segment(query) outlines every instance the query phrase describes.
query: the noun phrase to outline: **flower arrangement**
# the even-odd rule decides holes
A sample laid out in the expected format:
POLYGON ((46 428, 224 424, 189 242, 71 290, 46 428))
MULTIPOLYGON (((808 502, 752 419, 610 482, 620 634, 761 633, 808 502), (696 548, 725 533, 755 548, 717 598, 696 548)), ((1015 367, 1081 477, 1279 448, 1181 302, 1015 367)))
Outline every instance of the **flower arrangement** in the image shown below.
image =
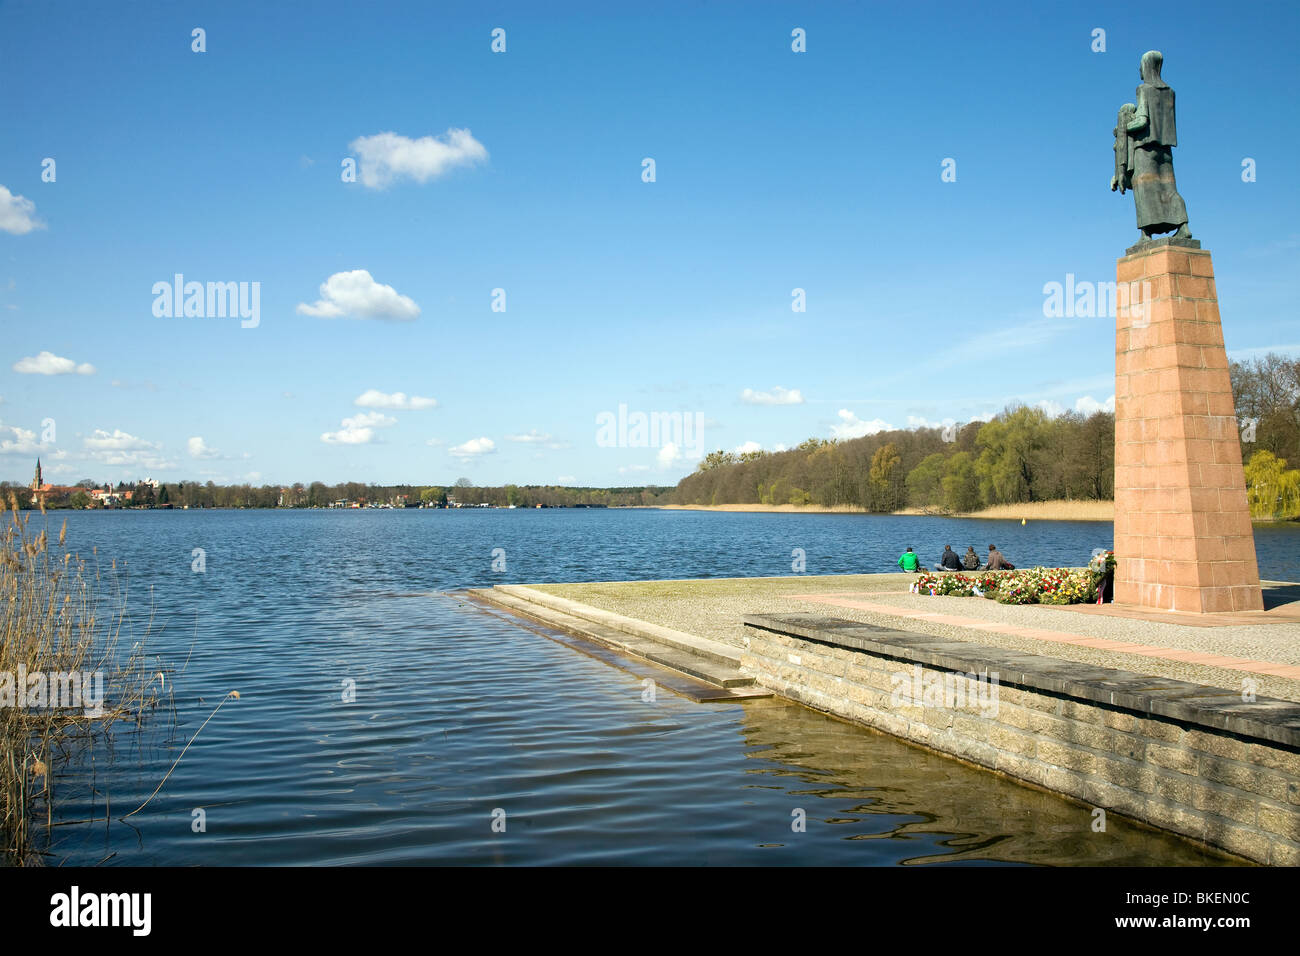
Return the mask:
POLYGON ((974 583, 973 579, 961 573, 944 574, 936 593, 942 595, 968 597, 973 595, 972 587, 974 583))
POLYGON ((925 572, 919 576, 910 589, 912 593, 946 596, 973 596, 978 579, 962 573, 937 573, 925 572))
POLYGON ((1114 550, 1098 551, 1090 561, 1087 568, 1090 584, 1090 600, 1094 599, 1101 604, 1109 592, 1114 578, 1116 563, 1114 550))
POLYGON ((1116 566, 1115 552, 1111 550, 1106 551, 1100 551, 1089 561, 1088 570, 1097 573, 1103 574, 1109 571, 1113 571, 1116 566))
POLYGON ((1092 568, 1076 569, 1036 567, 1011 571, 989 572, 973 575, 958 573, 926 573, 920 576, 912 588, 914 593, 936 596, 970 596, 977 595, 1006 604, 1043 604, 1062 605, 1088 602, 1095 599, 1097 587, 1092 568))

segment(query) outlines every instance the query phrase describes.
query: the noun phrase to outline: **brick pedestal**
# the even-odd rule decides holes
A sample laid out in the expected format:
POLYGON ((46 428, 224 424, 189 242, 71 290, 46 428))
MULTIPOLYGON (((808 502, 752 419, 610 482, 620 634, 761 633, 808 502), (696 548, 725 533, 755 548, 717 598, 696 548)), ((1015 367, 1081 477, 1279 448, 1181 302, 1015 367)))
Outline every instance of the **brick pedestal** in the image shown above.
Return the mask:
POLYGON ((1115 512, 1115 602, 1152 608, 1199 612, 1262 610, 1262 598, 1211 257, 1207 250, 1168 245, 1138 250, 1117 261, 1115 512))

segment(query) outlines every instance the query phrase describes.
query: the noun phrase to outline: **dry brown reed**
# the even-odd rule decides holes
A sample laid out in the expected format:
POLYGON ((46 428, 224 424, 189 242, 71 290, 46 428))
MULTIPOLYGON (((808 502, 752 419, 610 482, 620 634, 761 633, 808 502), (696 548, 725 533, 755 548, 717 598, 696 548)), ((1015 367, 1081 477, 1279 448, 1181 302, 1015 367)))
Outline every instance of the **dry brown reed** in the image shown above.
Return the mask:
MULTIPOLYGON (((146 658, 144 637, 122 653, 119 649, 127 620, 125 596, 118 582, 115 563, 102 575, 97 560, 91 564, 68 548, 66 519, 52 542, 47 527, 34 533, 11 492, 6 527, 0 538, 0 599, 4 604, 0 633, 0 863, 27 865, 42 862, 39 839, 54 825, 54 799, 61 771, 73 756, 111 732, 115 723, 131 720, 136 726, 169 694, 160 678, 162 668, 146 658), (101 674, 102 707, 55 707, 55 676, 101 674), (19 697, 2 692, 6 676, 11 693, 22 675, 40 675, 46 691, 44 705, 19 706, 19 697)), ((72 686, 59 679, 65 690, 72 686)))

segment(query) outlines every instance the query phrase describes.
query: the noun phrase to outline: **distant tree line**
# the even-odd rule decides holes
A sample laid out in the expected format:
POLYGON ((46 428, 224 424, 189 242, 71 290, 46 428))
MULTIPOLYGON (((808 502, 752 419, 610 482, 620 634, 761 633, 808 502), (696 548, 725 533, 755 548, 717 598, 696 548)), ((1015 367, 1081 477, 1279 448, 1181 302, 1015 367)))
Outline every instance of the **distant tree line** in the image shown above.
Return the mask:
MULTIPOLYGON (((986 422, 978 421, 950 429, 893 430, 846 441, 811 438, 787 452, 711 453, 674 488, 638 487, 599 488, 528 485, 477 487, 464 477, 449 486, 298 483, 288 486, 221 485, 184 481, 154 486, 144 483, 107 487, 85 478, 74 490, 46 497, 48 508, 90 507, 92 489, 132 493, 129 507, 294 508, 327 507, 338 501, 385 504, 419 503, 537 507, 753 504, 851 506, 887 513, 910 506, 938 512, 968 512, 992 505, 1047 500, 1109 500, 1114 494, 1114 415, 1110 413, 1048 415, 1041 409, 1015 405, 986 422)), ((1249 361, 1231 363, 1230 371, 1251 510, 1256 517, 1300 518, 1300 361, 1272 353, 1249 361)), ((5 500, 13 493, 23 508, 33 505, 27 485, 0 481, 5 500)))
POLYGON ((431 487, 423 491, 424 500, 447 504, 449 497, 463 505, 487 504, 501 507, 513 505, 520 508, 551 507, 602 507, 651 506, 665 503, 674 489, 667 487, 648 486, 603 488, 525 485, 509 484, 497 487, 477 487, 462 479, 449 488, 431 487))
POLYGON ((813 437, 790 451, 736 455, 719 451, 706 456, 698 470, 677 485, 675 503, 706 505, 736 503, 853 506, 876 512, 891 512, 910 506, 936 511, 963 512, 994 504, 1052 499, 1105 499, 1113 496, 1114 416, 1104 411, 1088 417, 1071 412, 1052 419, 1042 409, 1023 407, 1009 408, 989 422, 974 422, 947 430, 931 428, 885 431, 859 438, 835 441, 813 437))
MULTIPOLYGON (((337 502, 402 506, 409 505, 448 506, 450 501, 462 504, 528 507, 623 506, 661 504, 672 489, 660 487, 596 488, 507 484, 499 487, 476 487, 465 478, 450 486, 380 485, 351 482, 330 485, 320 482, 279 485, 222 485, 185 481, 160 484, 157 489, 145 482, 109 487, 84 478, 73 491, 46 495, 46 508, 84 508, 97 506, 89 491, 99 488, 121 495, 125 508, 301 508, 328 507, 337 502), (128 502, 124 497, 128 489, 132 493, 128 502)), ((4 481, 0 487, 6 502, 12 492, 22 508, 34 507, 30 487, 4 481)))
MULTIPOLYGON (((994 505, 1049 500, 1109 500, 1114 496, 1114 414, 1102 411, 1086 416, 1071 412, 1053 418, 1038 408, 1019 406, 1008 408, 988 422, 973 422, 947 431, 935 428, 887 431, 847 441, 812 438, 790 451, 735 454, 717 450, 704 458, 696 472, 681 481, 672 497, 675 504, 743 504, 853 506, 876 512, 892 512, 909 506, 946 513, 967 512, 994 505)), ((1300 362, 1271 353, 1263 358, 1232 364, 1230 370, 1238 417, 1239 437, 1253 512, 1260 517, 1300 517, 1300 469, 1287 468, 1288 462, 1300 465, 1300 362)))

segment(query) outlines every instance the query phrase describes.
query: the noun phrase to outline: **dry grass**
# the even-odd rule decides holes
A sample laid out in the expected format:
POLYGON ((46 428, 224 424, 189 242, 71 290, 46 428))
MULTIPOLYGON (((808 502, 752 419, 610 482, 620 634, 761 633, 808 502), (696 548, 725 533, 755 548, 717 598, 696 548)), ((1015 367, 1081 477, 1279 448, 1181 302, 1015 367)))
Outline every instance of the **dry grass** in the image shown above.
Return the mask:
POLYGON ((1085 521, 1114 521, 1114 502, 1109 500, 1057 500, 993 506, 961 517, 989 519, 1064 520, 1085 521))
POLYGON ((53 825, 53 799, 61 767, 120 721, 138 722, 172 691, 161 667, 146 660, 143 638, 124 654, 117 652, 126 616, 114 565, 105 576, 67 548, 66 520, 52 542, 47 528, 33 534, 11 494, 7 526, 0 549, 0 593, 5 601, 0 633, 0 681, 7 679, 11 698, 0 698, 0 861, 20 865, 42 862, 36 839, 53 825), (29 674, 102 674, 102 683, 91 695, 103 698, 102 708, 38 706, 19 706, 15 692, 19 673, 29 674))
MULTIPOLYGON (((1112 501, 1059 500, 994 506, 975 512, 951 515, 951 517, 963 517, 989 519, 1066 520, 1114 521, 1114 506, 1112 501)), ((825 513, 868 513, 864 508, 845 505, 831 507, 813 506, 747 504, 723 504, 714 506, 692 505, 663 505, 658 507, 673 510, 698 510, 705 511, 818 514, 825 513)), ((935 515, 936 511, 917 508, 908 508, 894 513, 904 515, 935 515)))
POLYGON ((690 505, 667 504, 654 506, 667 510, 684 510, 738 512, 784 513, 805 513, 809 514, 830 513, 867 513, 866 509, 857 506, 841 505, 828 507, 812 505, 802 506, 788 504, 776 505, 750 504, 690 505))

